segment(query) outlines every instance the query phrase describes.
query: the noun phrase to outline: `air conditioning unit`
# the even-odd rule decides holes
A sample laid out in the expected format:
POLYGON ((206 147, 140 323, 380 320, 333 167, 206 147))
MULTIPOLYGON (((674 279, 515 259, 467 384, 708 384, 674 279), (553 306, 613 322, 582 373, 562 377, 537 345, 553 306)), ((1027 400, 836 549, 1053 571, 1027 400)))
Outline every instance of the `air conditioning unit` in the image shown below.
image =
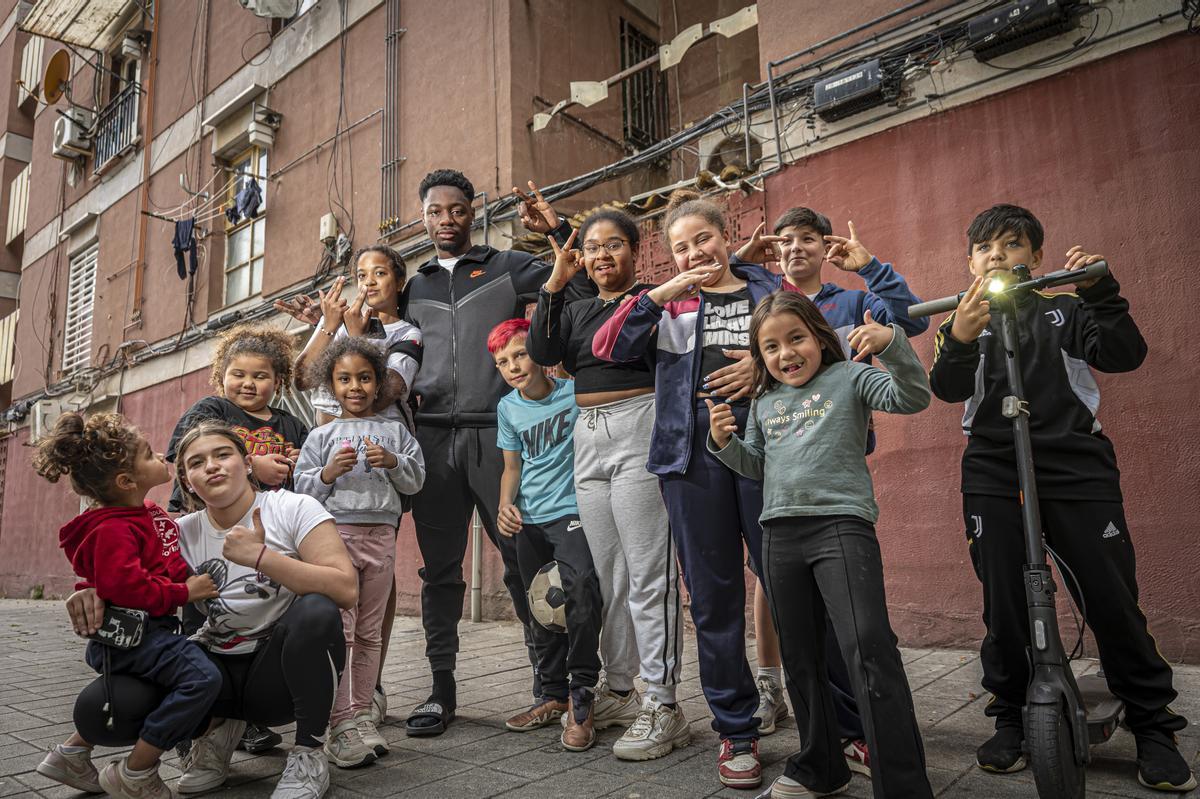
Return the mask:
POLYGON ((87 133, 92 123, 92 114, 82 109, 72 108, 61 113, 55 121, 52 152, 55 157, 71 160, 91 152, 91 141, 87 133))
POLYGON ((242 6, 261 17, 283 18, 287 19, 297 16, 300 5, 300 0, 239 0, 242 6))
POLYGON ((41 399, 32 404, 30 440, 34 442, 52 432, 58 419, 63 414, 63 409, 60 403, 51 399, 41 399))

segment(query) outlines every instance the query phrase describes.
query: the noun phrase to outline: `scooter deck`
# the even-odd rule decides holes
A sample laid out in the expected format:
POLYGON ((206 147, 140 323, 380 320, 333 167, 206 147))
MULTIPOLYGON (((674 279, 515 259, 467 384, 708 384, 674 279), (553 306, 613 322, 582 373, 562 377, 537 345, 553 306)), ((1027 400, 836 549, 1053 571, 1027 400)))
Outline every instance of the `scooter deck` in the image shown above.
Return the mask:
POLYGON ((1089 739, 1091 746, 1106 742, 1116 732, 1123 710, 1123 703, 1109 692, 1106 680, 1101 675, 1091 674, 1076 679, 1087 712, 1089 739))

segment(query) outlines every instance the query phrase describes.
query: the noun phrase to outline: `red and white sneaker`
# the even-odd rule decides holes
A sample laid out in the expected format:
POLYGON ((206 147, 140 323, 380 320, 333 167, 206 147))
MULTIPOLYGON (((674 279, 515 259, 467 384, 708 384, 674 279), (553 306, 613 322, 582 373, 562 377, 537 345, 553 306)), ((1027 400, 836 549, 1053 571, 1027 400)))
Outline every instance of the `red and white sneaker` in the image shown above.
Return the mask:
POLYGON ((844 742, 843 752, 850 770, 871 778, 870 757, 865 740, 857 739, 844 742))
POLYGON ((724 786, 735 788, 756 788, 762 783, 761 768, 758 755, 758 738, 736 741, 727 739, 722 741, 718 761, 719 779, 724 786))

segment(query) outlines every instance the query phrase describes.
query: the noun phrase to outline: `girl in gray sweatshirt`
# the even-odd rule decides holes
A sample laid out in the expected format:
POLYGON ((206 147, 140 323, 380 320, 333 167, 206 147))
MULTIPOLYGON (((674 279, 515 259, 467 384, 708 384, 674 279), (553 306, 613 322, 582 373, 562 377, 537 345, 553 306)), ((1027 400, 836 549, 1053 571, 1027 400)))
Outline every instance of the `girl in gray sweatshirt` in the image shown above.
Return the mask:
POLYGON ((750 321, 750 345, 755 377, 744 440, 733 435, 737 428, 730 406, 710 401, 710 451, 730 468, 749 478, 764 480, 762 567, 770 610, 777 629, 802 748, 790 758, 771 795, 839 794, 851 781, 826 674, 824 647, 827 612, 850 673, 865 729, 875 796, 931 798, 921 739, 902 662, 888 618, 880 552, 874 528, 878 513, 865 456, 870 411, 913 414, 928 406, 931 394, 925 372, 900 327, 875 324, 869 317, 848 336, 858 360, 874 353, 889 371, 847 360, 840 340, 813 302, 799 293, 780 291, 761 300, 750 321))
POLYGON ((406 496, 416 493, 424 484, 425 468, 421 449, 402 421, 378 416, 373 409, 380 394, 386 392, 388 371, 384 355, 371 342, 356 338, 342 338, 330 345, 313 369, 312 382, 327 386, 342 408, 341 417, 314 429, 305 441, 296 469, 296 489, 321 501, 332 515, 359 577, 359 599, 356 608, 342 611, 348 658, 335 698, 325 750, 330 761, 343 768, 366 765, 388 749, 371 719, 370 710, 379 670, 384 616, 393 581, 396 533, 406 496))

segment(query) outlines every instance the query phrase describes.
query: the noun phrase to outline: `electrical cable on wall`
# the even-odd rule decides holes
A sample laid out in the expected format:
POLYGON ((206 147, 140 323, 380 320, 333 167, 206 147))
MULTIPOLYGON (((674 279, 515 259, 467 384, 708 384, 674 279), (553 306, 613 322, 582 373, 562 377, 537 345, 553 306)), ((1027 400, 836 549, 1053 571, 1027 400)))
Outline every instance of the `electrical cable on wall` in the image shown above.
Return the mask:
MULTIPOLYGON (((868 48, 912 24, 911 19, 870 39, 833 51, 780 77, 775 93, 776 104, 787 113, 784 132, 813 121, 811 89, 817 80, 870 59, 859 51, 871 52, 870 58, 879 58, 888 73, 909 80, 920 74, 932 74, 933 66, 962 57, 969 50, 965 19, 958 18, 874 52, 868 48), (807 77, 792 77, 815 72, 807 77)), ((760 85, 743 103, 740 99, 692 125, 634 154, 597 169, 544 188, 547 199, 554 200, 573 195, 604 182, 622 176, 683 148, 698 155, 691 143, 716 130, 726 130, 771 107, 766 85, 760 85)), ((1120 21, 1108 7, 1086 8, 1080 13, 1096 12, 1091 31, 1064 50, 1010 67, 987 64, 1005 72, 1059 65, 1080 56, 1085 48, 1182 15, 1193 32, 1200 13, 1200 0, 1183 0, 1180 12, 1114 32, 1120 21), (1106 26, 1101 32, 1100 8, 1107 14, 1106 26)), ((120 369, 194 345, 227 324, 263 318, 273 314, 273 296, 252 308, 218 317, 203 327, 192 326, 157 347, 148 346, 131 356, 122 352, 106 363, 87 370, 88 378, 98 380, 120 369)), ((343 155, 339 148, 347 112, 345 92, 346 49, 345 0, 338 2, 343 21, 340 43, 339 109, 328 169, 330 210, 337 209, 348 215, 353 235, 353 172, 346 176, 344 157, 351 155, 348 141, 343 155), (348 181, 350 208, 346 207, 343 189, 348 181)), ((338 247, 324 247, 310 284, 315 289, 327 283, 338 260, 338 247)), ((515 217, 515 199, 506 196, 488 205, 491 224, 515 217)), ((39 396, 59 396, 71 390, 71 381, 58 381, 39 396)), ((884 115, 838 130, 842 134, 907 109, 898 108, 884 115)), ((430 246, 424 239, 406 248, 401 254, 407 257, 430 246)), ((999 75, 951 90, 952 95, 1003 76, 999 75)), ((971 8, 971 14, 1001 6, 1003 2, 993 2, 971 8)), ((22 410, 16 406, 4 415, 11 422, 22 410)), ((26 410, 37 397, 17 403, 26 410)), ((278 296, 295 294, 294 287, 278 296)), ((943 91, 937 97, 949 96, 943 91)))

